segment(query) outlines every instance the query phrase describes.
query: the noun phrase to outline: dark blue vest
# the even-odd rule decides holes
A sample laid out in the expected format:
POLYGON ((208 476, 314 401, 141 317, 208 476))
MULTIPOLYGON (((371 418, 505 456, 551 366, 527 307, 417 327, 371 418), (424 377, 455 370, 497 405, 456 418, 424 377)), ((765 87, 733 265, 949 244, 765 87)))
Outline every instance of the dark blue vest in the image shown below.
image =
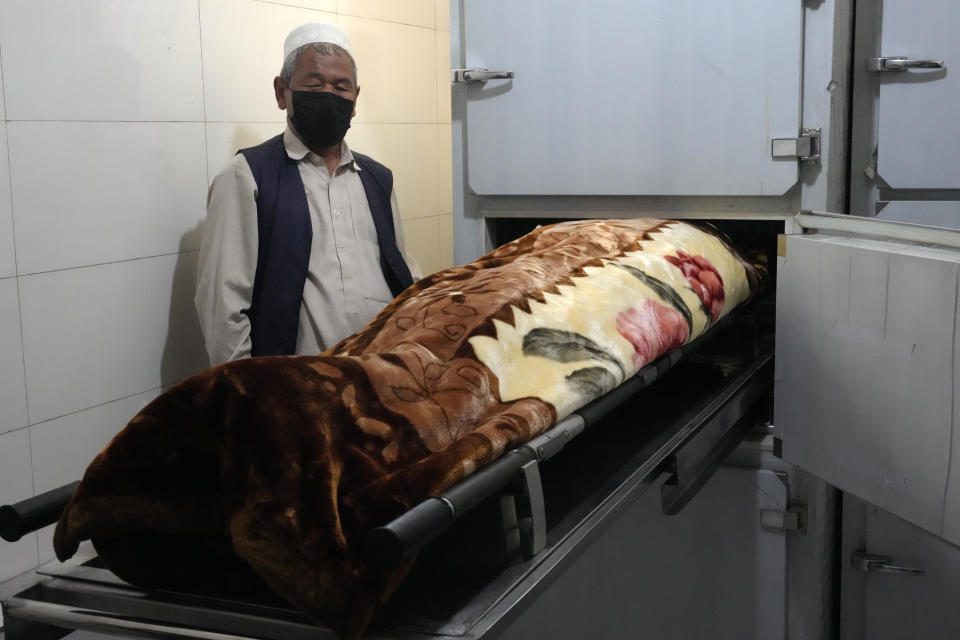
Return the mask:
MULTIPOLYGON (((251 320, 252 356, 293 354, 296 348, 301 302, 309 263, 312 240, 312 228, 305 191, 296 161, 287 155, 281 134, 255 147, 241 150, 251 169, 258 189, 256 200, 258 217, 258 258, 251 306, 245 312, 251 320)), ((378 238, 383 274, 394 297, 412 284, 412 277, 397 245, 390 202, 393 180, 390 170, 365 155, 354 153, 378 238)))

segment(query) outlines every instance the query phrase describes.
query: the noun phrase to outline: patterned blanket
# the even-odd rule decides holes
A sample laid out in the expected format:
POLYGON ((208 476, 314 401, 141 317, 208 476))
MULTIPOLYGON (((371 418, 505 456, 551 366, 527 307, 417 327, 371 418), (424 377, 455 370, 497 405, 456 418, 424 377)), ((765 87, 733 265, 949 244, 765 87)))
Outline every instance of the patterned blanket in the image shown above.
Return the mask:
POLYGON ((762 272, 716 236, 682 222, 637 219, 568 222, 542 227, 470 263, 427 276, 400 295, 364 329, 319 356, 254 358, 214 367, 171 388, 140 412, 92 462, 56 529, 54 546, 61 561, 73 555, 82 539, 92 539, 101 558, 121 578, 141 586, 239 592, 268 587, 345 638, 359 637, 375 607, 397 587, 411 564, 379 570, 367 564, 362 553, 363 535, 540 433, 576 409, 613 388, 649 362, 706 332, 718 319, 759 290, 762 272))

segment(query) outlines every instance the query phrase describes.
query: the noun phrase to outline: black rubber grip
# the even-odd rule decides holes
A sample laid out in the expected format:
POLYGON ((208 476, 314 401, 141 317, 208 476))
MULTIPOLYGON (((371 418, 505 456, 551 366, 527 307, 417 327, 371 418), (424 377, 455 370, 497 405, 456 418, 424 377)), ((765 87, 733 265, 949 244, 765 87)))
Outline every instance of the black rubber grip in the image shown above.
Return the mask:
POLYGON ((456 518, 513 481, 522 466, 536 457, 530 450, 521 448, 510 452, 451 488, 440 497, 427 499, 389 523, 371 530, 365 537, 364 548, 368 561, 377 566, 390 566, 409 556, 444 531, 456 518))
POLYGON ((10 542, 15 542, 25 535, 57 521, 73 494, 80 481, 77 481, 11 505, 0 506, 0 538, 10 542))
POLYGON ((367 559, 375 566, 390 566, 409 556, 421 546, 431 540, 448 527, 454 521, 454 514, 446 503, 438 498, 430 498, 419 504, 384 526, 375 528, 368 532, 364 541, 364 548, 367 559))
POLYGON ((536 455, 530 450, 522 447, 508 453, 449 489, 444 495, 452 504, 458 517, 513 481, 524 464, 536 459, 536 455))

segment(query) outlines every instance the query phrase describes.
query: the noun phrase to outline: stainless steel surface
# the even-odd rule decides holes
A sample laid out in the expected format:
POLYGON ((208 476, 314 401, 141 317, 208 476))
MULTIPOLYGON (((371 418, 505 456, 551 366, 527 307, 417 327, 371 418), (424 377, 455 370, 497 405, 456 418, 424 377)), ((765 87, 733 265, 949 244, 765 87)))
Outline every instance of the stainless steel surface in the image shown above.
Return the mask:
POLYGON ((489 80, 500 79, 512 79, 515 73, 511 71, 490 71, 484 68, 472 68, 470 69, 452 69, 452 81, 455 83, 462 83, 485 82, 489 80))
POLYGON ((945 540, 960 543, 960 492, 954 446, 960 415, 956 411, 960 325, 957 314, 960 252, 947 246, 960 244, 960 232, 856 217, 801 214, 797 221, 805 227, 838 231, 787 236, 786 256, 778 264, 776 421, 782 439, 784 460, 945 540), (925 246, 890 240, 909 238, 939 245, 925 246))
POLYGON ((956 248, 960 248, 960 230, 941 227, 934 227, 909 223, 814 211, 802 211, 795 216, 796 223, 805 230, 816 230, 907 242, 956 248))
POLYGON ((231 635, 194 629, 184 629, 177 626, 140 621, 135 619, 121 617, 93 609, 15 598, 11 598, 5 605, 6 614, 19 620, 36 622, 74 629, 109 633, 113 635, 121 634, 147 638, 192 638, 200 640, 248 640, 249 636, 231 635))
POLYGON ((775 138, 771 140, 771 157, 777 159, 797 159, 801 161, 815 164, 819 166, 821 157, 821 137, 822 133, 820 128, 803 128, 799 137, 795 138, 775 138))
POLYGON ((893 565, 890 557, 878 554, 869 554, 862 549, 856 551, 852 554, 851 561, 853 567, 858 570, 867 573, 878 573, 894 575, 917 576, 921 576, 925 574, 925 569, 916 567, 908 567, 893 565))
POLYGON ((945 69, 944 60, 928 59, 910 59, 906 57, 895 56, 897 57, 883 57, 869 58, 867 61, 867 70, 875 72, 905 71, 911 69, 945 69))
POLYGON ((739 385, 730 388, 722 407, 702 423, 697 432, 671 455, 671 475, 661 486, 661 498, 663 513, 674 516, 693 498, 729 454, 756 425, 756 405, 768 395, 773 383, 772 376, 753 376, 764 368, 772 368, 765 359, 743 374, 739 385))
POLYGON ((761 528, 768 530, 772 530, 787 531, 805 533, 806 527, 807 508, 805 504, 800 505, 792 504, 785 510, 773 510, 765 509, 761 510, 761 528))
POLYGON ((546 516, 543 487, 538 461, 530 461, 521 467, 521 475, 523 486, 523 496, 525 500, 525 509, 529 512, 528 516, 519 520, 519 524, 526 540, 525 553, 531 557, 542 551, 546 544, 546 516))

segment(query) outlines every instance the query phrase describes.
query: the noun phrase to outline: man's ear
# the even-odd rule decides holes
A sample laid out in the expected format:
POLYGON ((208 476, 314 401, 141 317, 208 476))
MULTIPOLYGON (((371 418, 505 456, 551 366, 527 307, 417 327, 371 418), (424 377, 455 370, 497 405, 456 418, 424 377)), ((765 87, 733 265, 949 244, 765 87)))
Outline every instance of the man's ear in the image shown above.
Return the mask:
POLYGON ((275 77, 273 82, 277 104, 280 110, 286 110, 287 107, 285 95, 286 85, 282 79, 279 76, 275 77))
POLYGON ((352 112, 351 118, 356 116, 357 114, 356 105, 360 90, 360 89, 359 85, 356 89, 355 96, 353 114, 352 112))

